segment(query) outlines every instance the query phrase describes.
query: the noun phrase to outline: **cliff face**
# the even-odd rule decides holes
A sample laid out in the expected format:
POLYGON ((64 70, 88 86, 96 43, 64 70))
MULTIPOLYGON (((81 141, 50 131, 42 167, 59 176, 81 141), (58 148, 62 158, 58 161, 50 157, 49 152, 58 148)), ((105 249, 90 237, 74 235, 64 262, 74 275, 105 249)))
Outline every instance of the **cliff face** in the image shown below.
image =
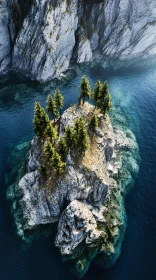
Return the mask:
POLYGON ((41 81, 45 81, 59 76, 70 67, 72 61, 80 63, 94 59, 97 50, 102 56, 114 57, 125 59, 137 57, 145 57, 156 54, 156 35, 154 31, 156 23, 156 2, 153 0, 115 0, 99 1, 75 0, 71 1, 51 0, 30 0, 26 3, 22 0, 1 0, 0 5, 0 73, 6 72, 10 67, 27 75, 31 78, 37 79, 41 81))
MULTIPOLYGON (((98 114, 99 126, 90 142, 90 146, 83 157, 79 160, 75 160, 73 153, 69 152, 66 162, 66 170, 65 174, 49 177, 44 183, 38 170, 40 165, 39 161, 41 153, 40 145, 37 136, 32 141, 29 157, 27 173, 18 183, 11 187, 10 197, 13 202, 13 211, 19 235, 24 239, 29 238, 31 233, 38 228, 42 228, 47 225, 58 223, 56 235, 55 244, 59 249, 64 259, 71 261, 71 270, 80 278, 85 274, 94 258, 104 267, 110 266, 114 263, 120 252, 126 224, 126 216, 124 206, 124 198, 132 181, 132 179, 138 170, 137 151, 138 150, 135 138, 131 131, 127 129, 124 132, 119 125, 113 130, 109 117, 98 114)), ((86 123, 93 113, 94 107, 86 103, 83 107, 71 107, 65 111, 61 119, 60 132, 61 136, 65 128, 68 124, 72 127, 76 119, 81 115, 86 123)))

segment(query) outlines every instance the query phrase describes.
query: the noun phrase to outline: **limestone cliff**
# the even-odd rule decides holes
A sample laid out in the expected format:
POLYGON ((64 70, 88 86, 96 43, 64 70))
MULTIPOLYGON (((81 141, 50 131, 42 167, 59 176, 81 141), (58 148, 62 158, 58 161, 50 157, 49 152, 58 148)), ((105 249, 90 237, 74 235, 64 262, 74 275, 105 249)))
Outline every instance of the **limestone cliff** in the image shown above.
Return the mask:
MULTIPOLYGON (((119 255, 126 225, 126 216, 124 206, 124 198, 129 189, 134 176, 138 170, 138 149, 134 135, 129 129, 121 129, 120 122, 113 128, 108 115, 104 116, 98 113, 99 126, 96 130, 95 135, 91 138, 89 147, 82 158, 75 160, 73 153, 69 152, 66 161, 66 173, 50 177, 45 181, 42 180, 39 171, 41 151, 39 140, 36 136, 32 141, 28 164, 27 172, 21 180, 11 188, 10 197, 13 202, 13 211, 19 235, 24 239, 30 238, 30 233, 38 228, 57 223, 58 225, 55 240, 55 244, 59 249, 64 259, 70 260, 71 269, 80 279, 86 273, 92 260, 96 257, 96 261, 104 267, 111 266, 119 255)), ((67 125, 73 126, 75 121, 79 116, 83 116, 86 126, 93 113, 94 107, 86 102, 83 107, 77 106, 72 106, 63 113, 60 126, 60 135, 62 135, 67 125)))
POLYGON ((90 61, 96 57, 97 51, 104 60, 104 57, 114 57, 122 59, 126 59, 140 57, 145 57, 156 54, 156 36, 155 32, 156 16, 156 2, 153 0, 88 0, 75 0, 71 1, 67 0, 63 1, 59 0, 31 0, 27 1, 21 0, 0 0, 0 73, 4 73, 11 68, 37 80, 44 81, 58 77, 70 67, 72 63, 80 63, 90 61))

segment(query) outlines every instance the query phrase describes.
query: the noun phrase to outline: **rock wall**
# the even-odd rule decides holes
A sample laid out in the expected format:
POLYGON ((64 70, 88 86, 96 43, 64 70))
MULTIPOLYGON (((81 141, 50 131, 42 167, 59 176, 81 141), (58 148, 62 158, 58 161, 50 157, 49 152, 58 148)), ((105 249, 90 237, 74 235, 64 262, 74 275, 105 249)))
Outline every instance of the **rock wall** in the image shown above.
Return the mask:
POLYGON ((140 57, 147 57, 156 53, 156 36, 155 32, 156 18, 156 2, 153 0, 112 0, 102 1, 75 0, 71 1, 67 0, 63 1, 59 0, 30 0, 26 2, 22 0, 1 0, 0 5, 0 73, 4 73, 10 68, 23 73, 33 79, 44 81, 58 77, 69 68, 72 62, 82 63, 94 59, 97 52, 103 57, 115 57, 125 59, 140 57))

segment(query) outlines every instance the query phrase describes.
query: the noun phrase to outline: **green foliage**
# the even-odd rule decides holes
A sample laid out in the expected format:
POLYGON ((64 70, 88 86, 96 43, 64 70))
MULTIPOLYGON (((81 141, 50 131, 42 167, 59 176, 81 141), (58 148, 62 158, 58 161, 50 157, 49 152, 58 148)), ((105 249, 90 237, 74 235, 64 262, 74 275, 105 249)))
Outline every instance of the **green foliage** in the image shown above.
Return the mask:
POLYGON ((98 127, 99 121, 97 115, 94 114, 91 119, 90 122, 89 126, 91 131, 94 133, 97 127, 98 127))
POLYGON ((48 141, 47 141, 44 146, 43 153, 43 154, 47 161, 49 161, 53 156, 55 152, 55 148, 53 148, 51 143, 48 141))
POLYGON ((61 114, 61 109, 63 108, 64 102, 63 104, 64 97, 63 96, 58 89, 55 91, 54 98, 55 102, 58 109, 60 109, 60 116, 61 114))
POLYGON ((96 105, 99 110, 100 108, 101 113, 105 115, 107 111, 108 112, 109 112, 112 105, 111 101, 111 97, 109 92, 108 85, 107 81, 105 81, 101 89, 100 95, 99 96, 97 100, 96 101, 96 105))
POLYGON ((85 77, 87 76, 83 76, 82 79, 80 86, 80 94, 78 100, 80 105, 82 100, 84 105, 86 98, 89 99, 91 94, 91 88, 89 84, 89 80, 85 77))
POLYGON ((68 125, 65 129, 65 132, 64 137, 66 145, 68 149, 72 147, 73 145, 74 140, 75 136, 74 138, 74 132, 72 128, 68 125))
POLYGON ((96 103, 97 102, 101 94, 102 86, 102 82, 99 80, 98 80, 95 85, 93 92, 93 101, 94 99, 96 103))
POLYGON ((58 113, 57 106, 55 101, 49 93, 47 100, 47 107, 46 107, 48 112, 53 116, 54 120, 58 117, 59 114, 58 113))
POLYGON ((34 130, 36 135, 42 138, 43 138, 46 127, 48 126, 50 122, 49 118, 44 109, 44 108, 41 107, 39 102, 37 102, 35 103, 34 118, 33 122, 34 124, 34 130))
POLYGON ((61 157, 55 150, 55 152, 52 158, 51 159, 51 165, 55 170, 59 172, 59 174, 62 174, 64 171, 64 169, 66 165, 67 164, 61 161, 61 157))
POLYGON ((46 127, 45 132, 45 136, 47 136, 50 140, 52 143, 56 138, 57 140, 57 132, 51 123, 48 123, 50 124, 46 127))
POLYGON ((79 150, 80 148, 81 153, 85 152, 89 146, 89 135, 88 135, 84 120, 83 120, 81 116, 79 119, 79 125, 77 139, 77 143, 79 150))
POLYGON ((66 142, 64 138, 65 137, 61 137, 59 142, 58 151, 58 152, 63 160, 65 160, 65 158, 67 151, 67 147, 66 142))

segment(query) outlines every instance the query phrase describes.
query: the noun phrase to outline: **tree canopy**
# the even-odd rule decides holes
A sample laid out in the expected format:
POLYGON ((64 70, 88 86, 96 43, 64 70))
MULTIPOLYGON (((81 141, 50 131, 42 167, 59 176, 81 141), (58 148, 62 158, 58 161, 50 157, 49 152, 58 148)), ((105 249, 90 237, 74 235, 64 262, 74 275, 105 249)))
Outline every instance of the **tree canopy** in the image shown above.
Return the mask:
POLYGON ((91 88, 89 84, 89 80, 85 77, 87 76, 83 76, 82 79, 80 86, 80 92, 78 102, 79 100, 79 103, 80 105, 82 100, 83 104, 85 103, 85 100, 90 98, 91 92, 91 88))
POLYGON ((39 102, 37 102, 35 103, 34 118, 33 122, 34 126, 34 130, 36 135, 42 138, 44 137, 44 133, 46 128, 49 124, 50 122, 49 118, 44 109, 44 108, 41 107, 39 102))
POLYGON ((56 103, 52 96, 49 94, 47 100, 47 107, 46 107, 48 112, 51 114, 54 119, 55 120, 58 116, 59 115, 58 112, 56 103))
POLYGON ((61 109, 63 108, 64 102, 63 104, 64 97, 63 96, 57 88, 54 94, 54 100, 58 109, 60 110, 60 116, 61 114, 61 109))
POLYGON ((99 121, 97 115, 94 114, 91 119, 90 122, 89 126, 91 131, 94 133, 97 127, 98 127, 99 121))

